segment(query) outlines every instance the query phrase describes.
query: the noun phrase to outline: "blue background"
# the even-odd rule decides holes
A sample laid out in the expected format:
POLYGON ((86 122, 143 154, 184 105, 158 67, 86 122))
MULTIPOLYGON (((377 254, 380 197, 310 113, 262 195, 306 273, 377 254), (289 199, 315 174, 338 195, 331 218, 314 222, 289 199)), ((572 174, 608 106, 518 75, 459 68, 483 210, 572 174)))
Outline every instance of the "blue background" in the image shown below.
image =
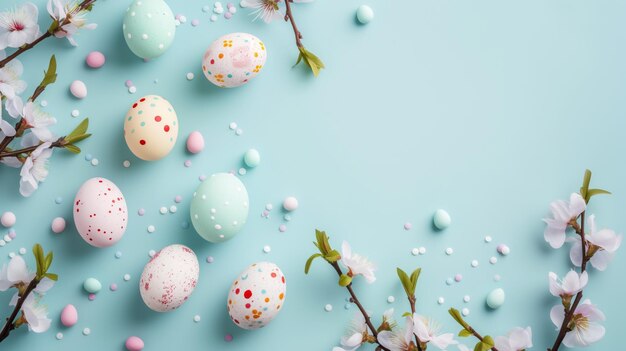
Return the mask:
MULTIPOLYGON (((548 203, 578 190, 585 167, 594 170, 592 185, 612 190, 615 195, 594 198, 590 212, 597 213, 600 226, 624 231, 626 191, 623 138, 626 61, 624 18, 626 3, 619 1, 369 1, 377 16, 367 27, 355 23, 356 1, 322 1, 293 7, 307 47, 323 59, 327 67, 316 80, 302 67, 291 68, 297 54, 289 24, 253 22, 248 10, 239 8, 233 19, 210 23, 202 0, 170 1, 173 12, 184 14, 189 21, 177 29, 175 43, 164 56, 146 64, 132 55, 122 39, 121 23, 128 1, 100 0, 89 18, 100 25, 96 31, 79 33, 77 49, 62 40, 49 40, 22 56, 30 92, 39 81, 51 53, 57 54, 59 80, 41 96, 60 123, 53 130, 62 135, 80 121, 69 116, 74 108, 90 119, 94 136, 79 145, 85 151, 79 156, 56 150, 48 179, 30 199, 18 194, 18 171, 2 168, 0 175, 0 212, 11 210, 17 214, 17 239, 0 249, 0 263, 8 262, 8 253, 25 246, 28 250, 37 242, 55 253, 53 269, 61 279, 45 298, 54 324, 47 333, 38 336, 19 329, 0 348, 10 350, 122 350, 125 338, 133 334, 144 338, 147 350, 187 349, 192 350, 329 350, 336 344, 356 309, 344 310, 346 292, 337 286, 333 269, 318 260, 307 277, 303 272, 304 261, 313 251, 314 228, 326 229, 337 248, 343 239, 378 264, 378 279, 372 287, 358 280, 355 287, 364 304, 377 316, 392 306, 398 315, 408 309, 395 275, 395 267, 423 267, 418 290, 418 311, 436 318, 447 332, 459 329, 445 311, 451 306, 471 309, 469 320, 483 334, 502 335, 515 326, 532 326, 537 351, 550 346, 556 334, 547 312, 558 301, 547 292, 548 271, 564 274, 569 268, 568 247, 555 252, 544 242, 542 218, 548 215, 548 203), (261 152, 262 164, 242 178, 250 194, 251 214, 245 229, 229 242, 213 246, 180 225, 188 219, 188 203, 201 175, 239 169, 243 153, 252 146, 261 152), (159 314, 144 307, 136 286, 149 252, 173 243, 189 244, 201 261, 200 283, 189 301, 175 312, 159 314), (229 320, 225 306, 228 288, 238 273, 252 262, 266 260, 276 262, 287 275, 288 287, 285 308, 267 328, 250 332, 237 329, 229 320), (83 242, 71 224, 72 198, 83 181, 96 175, 112 179, 124 192, 131 216, 125 238, 112 248, 95 249, 83 242), (167 159, 149 163, 136 159, 128 150, 122 136, 123 116, 133 101, 146 94, 161 94, 175 106, 180 122, 179 142, 167 159), (216 89, 202 77, 200 60, 205 48, 220 35, 237 31, 252 32, 265 42, 270 56, 262 73, 246 86, 229 90, 216 89), (301 203, 285 233, 279 233, 281 200, 294 194, 301 203), (202 131, 207 145, 201 155, 187 155, 183 142, 192 130, 202 131), (452 214, 453 225, 442 233, 432 230, 431 216, 437 208, 445 208, 452 214), (70 302, 78 307, 80 321, 74 328, 64 329, 58 320, 61 309, 70 302), (507 292, 507 301, 499 310, 489 311, 483 303, 487 292, 498 286, 507 292), (81 282, 93 275, 105 285, 94 302, 88 301, 81 282), (94 49, 106 53, 108 63, 100 70, 85 68, 85 55, 94 49), (76 78, 88 85, 89 96, 80 102, 70 96, 68 86, 76 78), (57 236, 50 231, 50 221, 59 215, 68 219, 68 230, 57 236), (161 215, 158 208, 172 205, 176 194, 184 197, 175 214, 161 215), (500 258, 495 251, 498 242, 510 245, 511 255, 500 258), (275 205, 269 220, 259 216, 267 202, 275 205), (447 286, 444 279, 461 272, 464 281, 447 286), (137 85, 137 94, 130 95, 123 83, 129 78, 137 85), (234 120, 245 133, 238 137, 227 127, 234 120), (427 255, 412 257, 410 249, 425 246, 427 255), (96 168, 84 159, 86 152, 101 161, 96 168), (222 340, 227 332, 235 337, 230 344, 222 340), (452 257, 444 254, 446 246, 456 249, 452 257), (497 265, 487 263, 491 255, 499 257, 497 265), (108 291, 109 283, 118 283, 117 292, 108 291), (186 72, 195 72, 195 80, 186 81, 186 72), (216 258, 212 265, 203 261, 209 254, 216 258), (473 258, 481 263, 475 270, 469 266, 473 258), (483 242, 485 234, 495 238, 489 245, 483 242), (435 302, 440 295, 447 300, 442 307, 435 302), (66 336, 61 342, 54 338, 59 330, 66 336), (195 17, 202 21, 199 27, 189 25, 195 17), (91 328, 91 336, 81 335, 83 327, 91 328), (271 245, 271 254, 262 253, 263 245, 271 245), (461 299, 466 293, 473 298, 467 305, 461 299), (327 303, 334 305, 332 313, 323 312, 327 303), (148 224, 156 225, 156 232, 147 234, 148 224), (402 228, 406 221, 414 225, 409 232, 402 228), (125 272, 132 276, 130 283, 121 280, 125 272), (144 217, 135 214, 138 208, 147 209, 144 217), (396 296, 396 303, 387 304, 388 295, 396 296), (127 158, 133 164, 128 169, 121 165, 127 158), (196 313, 203 318, 197 325, 192 319, 196 313), (60 195, 65 200, 58 206, 53 200, 60 195), (182 164, 188 158, 194 163, 187 169, 182 164), (124 257, 113 258, 118 249, 124 257), (503 277, 494 283, 494 273, 503 277)), ((622 342, 625 253, 619 252, 607 272, 592 271, 586 295, 606 313, 607 336, 589 350, 619 348, 622 342)), ((0 315, 8 315, 9 293, 0 296, 0 315)), ((41 24, 47 26, 44 0, 39 0, 41 24)), ((17 1, 2 2, 4 9, 17 1)))

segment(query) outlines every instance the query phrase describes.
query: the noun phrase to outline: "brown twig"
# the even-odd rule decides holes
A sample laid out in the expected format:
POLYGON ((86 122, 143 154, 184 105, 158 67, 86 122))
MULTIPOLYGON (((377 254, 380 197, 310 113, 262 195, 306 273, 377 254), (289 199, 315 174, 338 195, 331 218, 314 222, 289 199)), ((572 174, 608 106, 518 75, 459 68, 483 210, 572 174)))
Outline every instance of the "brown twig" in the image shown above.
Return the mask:
MULTIPOLYGON (((416 300, 415 296, 407 296, 407 298, 409 302, 412 314, 415 314, 416 310, 415 306, 416 300)), ((416 344, 418 351, 422 351, 421 341, 420 340, 418 336, 414 333, 416 344)))
MULTIPOLYGON (((568 309, 564 309, 565 315, 557 337, 552 347, 553 348, 548 348, 548 351, 557 351, 561 345, 564 338, 569 331, 569 325, 583 296, 583 292, 582 290, 577 293, 574 301, 568 309)), ((585 223, 585 211, 583 211, 581 215, 580 226, 576 225, 571 225, 575 228, 576 233, 580 235, 581 241, 582 251, 581 274, 586 271, 586 265, 589 259, 586 254, 585 223)))
POLYGON ((22 295, 20 296, 14 309, 11 314, 7 320, 5 325, 0 333, 0 342, 7 338, 12 330, 15 329, 14 321, 21 309, 23 304, 30 293, 35 289, 38 284, 40 280, 35 277, 29 284, 22 295))
POLYGON ((285 21, 289 21, 291 23, 294 33, 297 47, 299 48, 303 47, 301 40, 303 37, 297 26, 292 12, 290 2, 293 0, 285 0, 286 11, 285 18, 284 16, 285 21))
POLYGON ((0 68, 2 68, 8 63, 20 55, 27 51, 31 49, 42 41, 52 36, 58 32, 63 30, 62 27, 70 23, 72 16, 84 10, 95 3, 96 0, 84 0, 77 7, 67 14, 66 18, 60 23, 58 25, 53 31, 49 29, 39 37, 32 42, 24 45, 8 56, 4 59, 0 61, 0 68))
MULTIPOLYGON (((25 153, 30 153, 38 148, 43 143, 39 143, 39 144, 25 148, 2 153, 0 153, 0 159, 7 157, 18 156, 25 153)), ((49 148, 62 147, 64 146, 65 141, 64 137, 61 137, 51 144, 49 148)))
MULTIPOLYGON (((351 301, 356 305, 363 316, 366 324, 371 331, 379 346, 378 347, 385 351, 390 351, 379 343, 378 342, 378 333, 376 329, 372 323, 369 316, 360 302, 352 288, 352 284, 350 282, 346 287, 351 297, 351 301)), ((340 277, 343 273, 337 262, 330 263, 331 264, 340 277)))

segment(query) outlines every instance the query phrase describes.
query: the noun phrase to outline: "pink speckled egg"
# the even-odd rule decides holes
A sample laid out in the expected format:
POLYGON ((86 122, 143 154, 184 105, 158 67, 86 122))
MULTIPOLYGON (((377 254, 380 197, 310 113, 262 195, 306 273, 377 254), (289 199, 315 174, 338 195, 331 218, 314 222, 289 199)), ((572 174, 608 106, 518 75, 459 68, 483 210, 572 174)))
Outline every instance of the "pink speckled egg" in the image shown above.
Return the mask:
POLYGON ((227 308, 232 321, 238 326, 244 329, 256 329, 264 327, 275 318, 284 304, 286 291, 286 280, 280 268, 275 264, 267 262, 260 262, 251 265, 239 275, 232 285, 228 295, 227 308))
POLYGON ((99 177, 88 179, 78 191, 74 200, 73 216, 75 225, 78 232, 85 241, 89 244, 96 247, 107 247, 112 245, 121 239, 127 227, 128 217, 127 206, 124 196, 120 190, 112 181, 99 177))
POLYGON ((214 41, 209 47, 203 56, 202 69, 205 76, 210 82, 220 87, 230 88, 237 87, 246 83, 257 75, 261 70, 266 61, 267 53, 264 43, 258 38, 253 35, 245 33, 232 33, 223 36, 214 41))
POLYGON ((145 266, 141 276, 139 288, 141 296, 145 304, 151 309, 158 312, 164 312, 173 310, 179 307, 187 300, 194 290, 198 280, 199 274, 199 266, 197 258, 194 252, 186 246, 175 244, 166 247, 154 255, 151 259, 145 266))

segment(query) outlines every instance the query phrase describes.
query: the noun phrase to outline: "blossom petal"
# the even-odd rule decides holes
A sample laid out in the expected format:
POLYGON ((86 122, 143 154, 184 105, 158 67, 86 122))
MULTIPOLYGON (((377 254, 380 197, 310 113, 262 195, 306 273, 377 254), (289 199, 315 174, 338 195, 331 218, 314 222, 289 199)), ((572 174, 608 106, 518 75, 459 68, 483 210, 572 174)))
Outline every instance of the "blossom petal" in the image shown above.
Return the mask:
POLYGON ((431 338, 430 342, 429 343, 442 350, 444 350, 450 345, 456 344, 459 342, 455 340, 454 339, 454 334, 450 333, 445 333, 431 338))
MULTIPOLYGON (((495 347, 499 350, 497 351, 516 351, 518 350, 513 350, 510 346, 509 342, 509 338, 504 336, 498 336, 494 338, 495 347)), ((460 346, 463 344, 459 344, 459 348, 461 348, 460 346)))
POLYGON ((508 336, 509 338, 509 343, 512 349, 516 351, 518 350, 527 349, 532 347, 532 335, 530 327, 524 329, 517 327, 510 331, 508 336))
POLYGON ((573 240, 575 240, 570 250, 570 258, 572 262, 575 266, 580 267, 582 263, 582 244, 580 238, 576 238, 573 240))
POLYGON ((15 283, 20 282, 28 283, 30 282, 28 269, 26 264, 24 260, 21 256, 14 256, 10 261, 8 265, 7 272, 7 276, 8 280, 15 283))
POLYGON ((570 197, 569 210, 570 219, 571 218, 575 218, 579 216, 586 208, 586 203, 585 201, 579 193, 572 193, 570 197))
POLYGON ((622 235, 616 235, 614 231, 609 229, 604 229, 597 232, 590 236, 589 236, 588 240, 595 245, 601 247, 609 252, 613 252, 617 250, 621 244, 622 239, 622 235))
POLYGON ((580 290, 580 280, 578 275, 579 274, 572 270, 570 270, 566 275, 563 280, 562 285, 564 291, 570 295, 572 295, 580 290))
POLYGON ((564 310, 562 305, 557 305, 553 306, 550 312, 550 317, 553 323, 557 328, 557 329, 560 328, 563 322, 564 318, 564 310))
POLYGON ((558 278, 557 274, 553 272, 549 272, 549 289, 551 294, 556 297, 560 297, 563 292, 563 290, 558 282, 558 278))
POLYGON ((7 121, 0 119, 0 130, 5 134, 3 135, 8 136, 10 137, 15 136, 16 132, 15 128, 9 123, 7 121))
POLYGON ((603 312, 594 305, 593 305, 589 299, 586 299, 577 307, 576 312, 581 314, 587 317, 590 322, 604 321, 606 318, 603 312))
POLYGON ((362 343, 363 335, 359 333, 355 333, 348 337, 349 338, 344 338, 341 343, 342 345, 350 348, 354 348, 359 346, 362 343))
POLYGON ((614 255, 615 254, 604 250, 599 250, 591 257, 590 262, 592 266, 596 269, 600 271, 605 271, 608 266, 614 255))
POLYGON ((413 327, 414 332, 422 342, 429 342, 431 339, 425 319, 422 315, 414 314, 413 318, 414 328, 413 327))

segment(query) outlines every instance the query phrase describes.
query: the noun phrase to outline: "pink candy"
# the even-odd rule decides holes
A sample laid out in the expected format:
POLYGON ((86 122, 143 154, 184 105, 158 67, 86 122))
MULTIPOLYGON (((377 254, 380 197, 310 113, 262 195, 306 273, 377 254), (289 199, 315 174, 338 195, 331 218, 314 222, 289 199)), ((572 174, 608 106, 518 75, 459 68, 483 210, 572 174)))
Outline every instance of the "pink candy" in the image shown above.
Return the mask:
POLYGON ((0 223, 5 227, 9 228, 15 225, 16 221, 16 217, 14 213, 9 211, 7 211, 2 214, 0 218, 0 223))
POLYGON ((57 234, 61 233, 65 230, 66 226, 66 223, 64 219, 65 218, 59 217, 53 219, 51 226, 52 231, 57 234))
POLYGON ((202 135, 199 131, 194 131, 189 134, 189 135, 187 139, 186 145, 189 152, 195 154, 201 152, 204 148, 205 144, 204 139, 202 135))
POLYGON ((83 82, 79 80, 76 80, 71 83, 70 87, 70 91, 73 96, 79 99, 84 99, 87 95, 87 88, 84 82, 83 82))
POLYGON ((105 55, 98 51, 92 51, 87 55, 86 59, 86 63, 89 67, 97 69, 98 68, 102 67, 105 63, 106 60, 105 55))
POLYGON ((69 305, 65 306, 61 313, 61 323, 66 327, 70 327, 76 324, 78 320, 78 313, 76 309, 72 304, 67 304, 69 305))
POLYGON ((224 336, 224 340, 227 342, 231 342, 233 340, 233 336, 231 334, 227 334, 224 336))
POLYGON ((132 336, 126 339, 125 346, 129 351, 139 351, 143 349, 144 347, 144 341, 140 338, 136 336, 132 336))

